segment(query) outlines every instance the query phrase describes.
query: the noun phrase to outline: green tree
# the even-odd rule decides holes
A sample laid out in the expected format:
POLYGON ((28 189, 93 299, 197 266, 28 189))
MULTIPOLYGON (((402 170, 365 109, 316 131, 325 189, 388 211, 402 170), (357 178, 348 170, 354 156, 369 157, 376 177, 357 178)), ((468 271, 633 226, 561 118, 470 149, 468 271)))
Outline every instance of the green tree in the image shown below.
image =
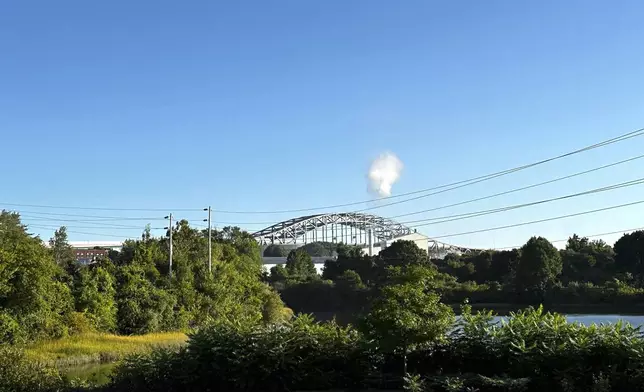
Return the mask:
POLYGON ((117 326, 117 307, 115 297, 116 293, 115 280, 113 276, 105 269, 101 267, 85 267, 80 272, 75 287, 74 293, 76 310, 87 315, 96 330, 100 331, 111 332, 115 331, 117 326))
POLYGON ((346 270, 334 282, 337 286, 346 290, 352 290, 361 289, 365 287, 361 279, 360 275, 356 272, 352 270, 346 270))
POLYGON ((60 281, 63 271, 54 261, 51 251, 44 246, 40 238, 29 235, 25 226, 21 224, 19 214, 3 211, 0 214, 0 308, 14 317, 25 332, 31 338, 42 337, 60 337, 67 333, 65 319, 73 310, 73 301, 69 287, 60 281))
POLYGON ((521 249, 521 255, 516 269, 515 286, 519 291, 531 291, 539 293, 543 293, 546 289, 554 284, 562 271, 562 261, 559 251, 546 239, 542 237, 531 237, 521 249))
POLYGON ((315 257, 328 257, 332 256, 336 253, 336 249, 337 245, 329 242, 311 242, 313 243, 308 243, 302 246, 301 249, 305 250, 310 256, 315 257))
POLYGON ((54 236, 49 241, 50 248, 55 262, 58 266, 71 273, 73 273, 74 267, 76 264, 76 257, 73 248, 69 245, 67 231, 64 225, 54 232, 54 236))
POLYGON ((406 373, 407 362, 406 357, 410 350, 427 343, 443 339, 452 326, 455 320, 454 313, 450 307, 440 302, 440 296, 419 284, 397 284, 384 287, 373 305, 369 314, 361 320, 360 327, 363 333, 376 344, 377 349, 386 353, 395 353, 402 354, 404 359, 404 373, 406 373))
POLYGON ((271 282, 282 282, 287 280, 289 276, 288 272, 284 267, 283 265, 279 264, 274 266, 270 269, 270 278, 269 278, 271 282))
POLYGON ((410 240, 399 240, 396 241, 386 248, 380 251, 379 255, 382 265, 402 266, 416 264, 421 264, 429 262, 426 250, 419 248, 415 242, 410 240))
POLYGON ((265 257, 286 257, 288 254, 288 250, 283 246, 282 246, 275 244, 271 244, 264 250, 263 255, 265 257))
POLYGON ((289 276, 294 278, 305 279, 317 275, 317 271, 310 255, 304 250, 299 248, 291 251, 287 257, 286 270, 289 276))
POLYGON ((624 273, 631 273, 636 280, 641 283, 644 279, 644 231, 640 231, 625 234, 614 244, 615 258, 615 265, 618 271, 624 273))

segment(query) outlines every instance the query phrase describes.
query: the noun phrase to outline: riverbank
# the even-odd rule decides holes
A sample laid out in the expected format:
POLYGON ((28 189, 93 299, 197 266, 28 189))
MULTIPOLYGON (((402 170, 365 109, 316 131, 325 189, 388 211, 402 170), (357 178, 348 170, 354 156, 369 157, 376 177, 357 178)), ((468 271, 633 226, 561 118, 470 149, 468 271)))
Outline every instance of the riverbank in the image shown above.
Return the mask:
POLYGON ((60 369, 91 364, 115 362, 130 354, 147 352, 157 347, 165 347, 180 346, 186 343, 187 337, 184 333, 178 332, 156 333, 137 336, 122 336, 107 334, 85 334, 68 337, 61 339, 34 343, 25 347, 25 353, 30 360, 39 363, 54 366, 60 369))
MULTIPOLYGON (((613 315, 617 314, 627 316, 644 316, 644 305, 635 305, 623 306, 611 304, 543 304, 544 310, 557 313, 571 315, 613 315)), ((501 316, 506 316, 513 312, 524 309, 529 306, 524 304, 500 303, 471 303, 473 311, 486 310, 490 310, 501 316)), ((316 320, 323 322, 335 319, 341 325, 353 324, 357 321, 358 313, 346 312, 318 311, 316 312, 302 312, 312 314, 316 320)), ((454 311, 456 315, 460 315, 460 308, 462 304, 458 303, 448 304, 454 311)))
MULTIPOLYGON (((544 304, 543 306, 546 311, 554 312, 562 314, 590 314, 607 315, 614 314, 640 316, 644 316, 644 306, 640 305, 630 305, 598 304, 544 304)), ((529 305, 522 304, 502 303, 471 303, 472 309, 476 311, 481 310, 491 310, 501 316, 507 315, 511 312, 515 312, 525 308, 529 305)), ((461 304, 450 304, 456 314, 460 313, 460 308, 461 304)))

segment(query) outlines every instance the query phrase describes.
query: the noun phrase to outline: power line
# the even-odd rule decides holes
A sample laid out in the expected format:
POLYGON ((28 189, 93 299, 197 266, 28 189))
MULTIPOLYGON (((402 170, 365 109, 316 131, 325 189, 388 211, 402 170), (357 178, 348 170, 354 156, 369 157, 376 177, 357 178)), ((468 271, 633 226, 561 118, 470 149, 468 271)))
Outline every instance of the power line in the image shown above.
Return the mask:
MULTIPOLYGON (((80 234, 89 235, 93 235, 105 237, 112 237, 122 239, 125 237, 121 236, 109 234, 103 234, 88 232, 69 230, 66 231, 69 233, 80 234)), ((42 227, 38 225, 28 225, 29 228, 37 228, 41 229, 52 230, 51 228, 46 227, 42 227)))
MULTIPOLYGON (((481 176, 455 182, 434 187, 424 189, 381 198, 380 200, 387 200, 445 188, 450 188, 449 190, 457 189, 523 170, 587 151, 640 136, 644 135, 644 127, 640 129, 588 146, 567 153, 525 165, 481 176)), ((303 212, 328 209, 345 207, 368 203, 374 200, 363 200, 363 201, 309 208, 284 210, 264 211, 241 211, 219 210, 213 210, 213 212, 233 214, 268 214, 291 213, 303 212)), ((398 204, 409 201, 415 200, 430 195, 422 195, 402 201, 387 204, 366 209, 359 211, 365 211, 370 209, 381 208, 390 205, 398 204)))
MULTIPOLYGON (((435 211, 489 199, 529 189, 549 184, 594 172, 644 158, 644 154, 633 157, 601 166, 546 181, 497 193, 490 195, 467 200, 460 202, 408 213, 386 217, 388 219, 393 219, 406 216, 415 215, 422 213, 435 211)), ((275 224, 275 221, 265 221, 261 222, 214 222, 221 224, 246 225, 275 224)), ((435 220, 472 214, 467 212, 467 214, 455 215, 417 220, 412 221, 400 222, 401 224, 435 220)), ((366 211, 364 210, 359 210, 355 212, 366 211)))
POLYGON ((97 215, 69 214, 71 213, 57 213, 38 211, 33 211, 17 210, 13 209, 8 211, 17 213, 21 215, 21 217, 23 213, 29 214, 33 214, 55 216, 73 217, 92 218, 96 218, 99 220, 162 220, 162 218, 158 216, 152 217, 127 217, 97 215))
MULTIPOLYGON (((99 226, 113 227, 118 228, 138 228, 142 226, 125 225, 109 223, 105 223, 101 221, 82 220, 66 219, 62 219, 42 217, 37 216, 25 215, 21 215, 21 219, 27 221, 40 221, 57 222, 61 222, 84 223, 91 224, 99 226)), ((65 223, 62 225, 66 225, 65 223)))
MULTIPOLYGON (((450 204, 413 212, 392 216, 384 217, 388 219, 392 219, 445 209, 452 207, 463 205, 475 202, 489 199, 549 184, 576 177, 630 162, 644 158, 644 154, 597 167, 567 175, 546 181, 541 182, 485 196, 450 204)), ((268 225, 275 224, 275 221, 243 222, 220 221, 216 221, 217 224, 244 225, 268 225)), ((468 215, 474 213, 467 213, 465 214, 454 215, 443 217, 438 217, 402 222, 401 224, 421 222, 468 215)), ((365 210, 359 210, 355 212, 360 212, 365 210)))
POLYGON ((175 208, 171 209, 161 208, 122 208, 100 207, 87 207, 65 206, 46 205, 30 204, 8 203, 2 202, 1 205, 16 207, 41 208, 60 209, 83 210, 111 211, 155 211, 159 212, 171 210, 175 211, 184 212, 196 212, 201 211, 204 209, 190 208, 175 208))
MULTIPOLYGON (((50 228, 57 229, 64 226, 66 228, 88 229, 107 230, 144 230, 146 227, 134 227, 136 226, 128 227, 107 227, 85 226, 80 226, 70 225, 72 226, 64 225, 59 226, 57 225, 49 225, 35 224, 24 223, 28 226, 37 226, 45 228, 50 228)), ((159 230, 164 229, 161 227, 151 227, 150 230, 159 230)))
POLYGON ((387 217, 390 219, 420 214, 421 213, 430 212, 480 201, 521 191, 545 185, 579 176, 597 171, 622 164, 644 158, 644 154, 627 159, 598 167, 583 171, 560 177, 550 180, 518 188, 513 189, 498 193, 486 196, 447 205, 436 207, 429 209, 418 211, 387 217))
MULTIPOLYGON (((610 232, 596 234, 590 235, 584 235, 579 237, 584 238, 593 238, 600 237, 608 235, 620 234, 624 234, 628 232, 631 232, 640 230, 644 230, 644 227, 634 228, 626 229, 610 232)), ((499 248, 495 248, 492 250, 497 250, 516 249, 521 247, 524 245, 516 245, 514 246, 505 247, 499 248)), ((560 240, 548 241, 552 243, 566 242, 569 240, 567 239, 558 239, 560 240)))
MULTIPOLYGON (((506 175, 567 157, 594 149, 640 136, 644 135, 644 127, 613 138, 553 157, 532 163, 501 171, 485 175, 438 186, 381 198, 380 200, 388 200, 446 188, 451 188, 446 191, 460 188, 506 175)), ((204 208, 128 208, 94 207, 61 206, 49 205, 27 204, 13 203, 0 203, 0 205, 19 207, 83 210, 110 211, 154 211, 197 212, 201 212, 204 208)), ((217 213, 240 214, 268 214, 291 213, 311 211, 345 207, 368 203, 374 200, 364 200, 362 201, 311 208, 283 210, 263 211, 245 211, 211 210, 217 213)), ((385 207, 391 205, 412 201, 429 195, 423 195, 389 204, 372 207, 361 211, 385 207)))
MULTIPOLYGON (((595 213, 605 211, 626 207, 644 203, 644 200, 628 203, 592 210, 571 214, 559 216, 514 224, 483 229, 451 234, 439 236, 432 236, 431 239, 439 239, 460 236, 485 232, 493 231, 539 223, 563 219, 573 217, 595 213)), ((414 227, 421 227, 422 225, 418 226, 411 226, 414 227)))
POLYGON ((476 211, 465 213, 439 217, 430 218, 404 222, 400 222, 400 224, 418 223, 422 222, 435 221, 428 223, 414 226, 418 227, 455 221, 475 217, 513 210, 526 207, 543 204, 556 201, 608 191, 619 189, 632 186, 644 184, 644 177, 638 179, 598 188, 593 189, 573 194, 547 199, 540 200, 532 202, 502 207, 493 209, 476 211))

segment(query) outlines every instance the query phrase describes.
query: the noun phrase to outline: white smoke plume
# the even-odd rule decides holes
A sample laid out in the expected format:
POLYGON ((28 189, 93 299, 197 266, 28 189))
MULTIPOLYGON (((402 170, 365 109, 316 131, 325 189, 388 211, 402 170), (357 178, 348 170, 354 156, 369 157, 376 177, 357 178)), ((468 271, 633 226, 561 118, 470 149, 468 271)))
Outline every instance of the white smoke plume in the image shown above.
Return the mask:
POLYGON ((391 196, 392 186, 396 183, 400 176, 404 166, 402 162, 395 154, 387 152, 382 154, 374 160, 372 162, 368 172, 369 186, 369 190, 381 197, 386 197, 391 196))

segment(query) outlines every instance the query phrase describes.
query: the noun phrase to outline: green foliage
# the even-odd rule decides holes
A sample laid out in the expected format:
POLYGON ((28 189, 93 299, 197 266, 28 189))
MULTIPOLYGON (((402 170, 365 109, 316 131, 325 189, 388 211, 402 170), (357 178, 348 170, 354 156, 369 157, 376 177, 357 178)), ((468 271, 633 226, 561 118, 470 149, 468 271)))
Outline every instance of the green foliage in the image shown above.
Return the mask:
POLYGON ((64 322, 66 315, 73 310, 73 301, 69 287, 59 279, 64 275, 64 271, 58 266, 54 262, 51 252, 45 248, 39 238, 30 236, 22 224, 17 214, 3 211, 0 214, 0 268, 0 310, 11 314, 30 338, 43 337, 55 337, 64 336, 67 332, 64 322))
POLYGON ((66 390, 67 385, 56 370, 33 363, 26 358, 24 352, 18 348, 0 345, 0 392, 54 392, 66 390))
POLYGON ((15 344, 24 342, 25 338, 25 332, 15 318, 9 314, 1 310, 0 311, 0 344, 15 344))
POLYGON ((272 244, 268 246, 267 247, 263 252, 263 256, 268 257, 286 257, 288 254, 288 250, 283 246, 281 246, 276 244, 272 244))
POLYGON ((336 255, 336 250, 338 245, 333 243, 327 242, 312 242, 304 245, 301 248, 311 256, 314 257, 328 257, 336 255))
POLYGON ((516 269, 515 286, 519 291, 530 290, 540 293, 553 284, 561 273, 562 269, 561 257, 558 251, 547 239, 540 237, 532 237, 521 249, 521 255, 516 269))
POLYGON ((419 248, 417 244, 413 241, 407 240, 398 240, 379 252, 379 257, 381 264, 389 266, 402 266, 423 264, 429 262, 426 250, 419 248))
POLYGON ((133 357, 126 361, 116 372, 114 387, 140 391, 202 391, 209 390, 232 391, 276 391, 358 387, 365 384, 370 368, 368 352, 364 350, 359 334, 351 328, 344 328, 333 323, 317 324, 310 317, 301 316, 289 323, 268 327, 250 327, 242 325, 220 324, 202 330, 191 336, 187 348, 178 352, 158 351, 150 355, 133 357))
MULTIPOLYGON (((92 331, 140 334, 161 331, 184 330, 223 321, 256 324, 280 323, 292 317, 290 310, 284 307, 279 296, 260 280, 262 267, 258 244, 250 235, 236 228, 226 228, 214 234, 212 274, 207 268, 208 243, 206 232, 191 228, 186 220, 179 221, 173 228, 174 259, 173 276, 169 277, 168 262, 169 238, 153 238, 148 228, 139 240, 126 241, 121 252, 111 254, 109 259, 102 259, 89 266, 81 266, 74 263, 74 253, 67 240, 65 227, 58 229, 46 248, 39 238, 28 235, 17 214, 4 211, 0 215, 0 328, 0 342, 17 343, 34 339, 55 338, 92 331)), ((303 272, 305 265, 300 263, 303 272)))
POLYGON ((270 269, 270 274, 269 278, 271 282, 275 283, 276 282, 283 282, 287 280, 289 276, 288 272, 284 267, 283 265, 279 264, 274 266, 270 269))
POLYGON ((454 321, 454 315, 451 308, 441 303, 438 295, 432 292, 427 292, 421 284, 398 284, 384 287, 373 305, 369 314, 362 320, 361 329, 367 337, 375 342, 379 350, 386 352, 407 351, 412 348, 443 339, 451 327, 454 321))
POLYGON ((291 278, 305 279, 317 275, 317 271, 310 255, 304 250, 300 248, 291 251, 287 257, 286 270, 291 278))
POLYGON ((117 307, 115 297, 116 293, 115 280, 113 276, 105 269, 99 266, 89 268, 82 268, 79 273, 76 281, 74 293, 76 310, 85 314, 92 324, 94 329, 105 332, 111 332, 116 330, 117 322, 117 307))
POLYGON ((616 268, 622 272, 629 272, 641 283, 644 279, 644 231, 639 230, 623 236, 614 244, 614 250, 616 254, 615 259, 616 268))
POLYGON ((168 330, 174 330, 184 326, 175 324, 178 320, 173 312, 177 301, 175 296, 168 292, 156 287, 146 278, 145 269, 135 265, 120 268, 118 279, 119 289, 117 297, 118 309, 118 329, 121 334, 140 334, 168 330))
POLYGON ((70 274, 72 274, 76 265, 76 258, 72 247, 69 245, 67 232, 65 225, 56 230, 53 237, 49 240, 50 250, 56 264, 70 274))

